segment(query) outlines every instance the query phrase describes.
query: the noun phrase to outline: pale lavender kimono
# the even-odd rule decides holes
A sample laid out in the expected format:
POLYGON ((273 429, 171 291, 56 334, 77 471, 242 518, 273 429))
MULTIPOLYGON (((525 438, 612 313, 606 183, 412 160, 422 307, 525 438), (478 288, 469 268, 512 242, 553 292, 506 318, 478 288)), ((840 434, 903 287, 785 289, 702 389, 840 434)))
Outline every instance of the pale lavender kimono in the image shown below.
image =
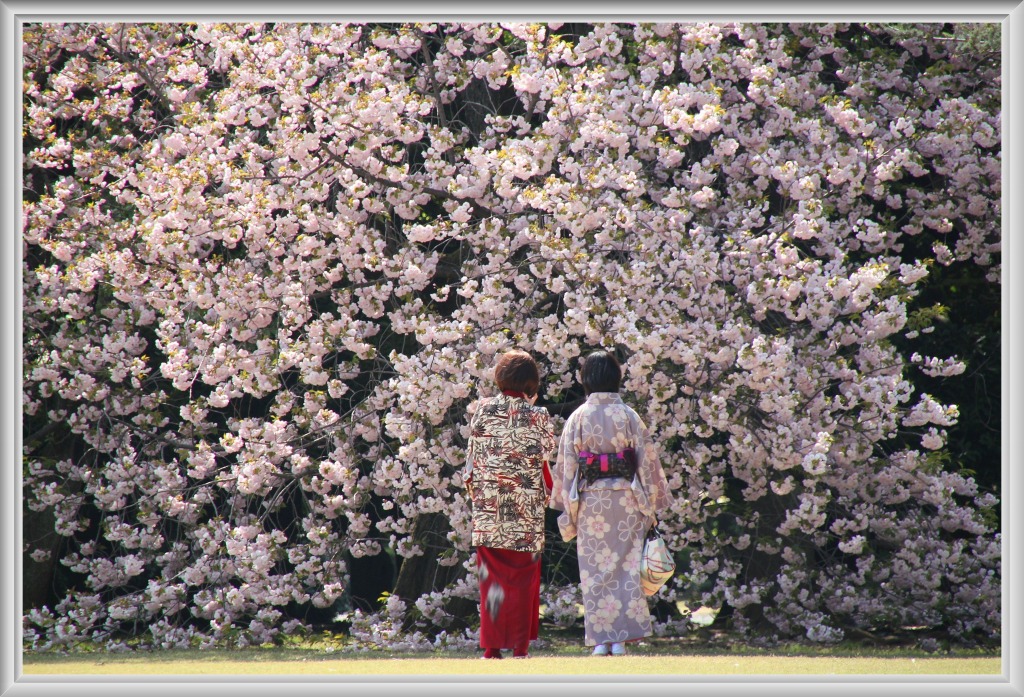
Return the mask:
POLYGON ((642 638, 652 633, 650 611, 640 585, 639 566, 643 540, 657 513, 671 505, 673 498, 647 428, 635 411, 623 402, 618 393, 591 393, 584 404, 567 419, 560 438, 550 506, 562 512, 557 521, 564 541, 576 538, 584 610, 585 642, 587 646, 642 638), (576 476, 578 452, 603 453, 619 452, 628 447, 635 448, 637 456, 637 475, 630 481, 622 478, 600 479, 589 485, 576 476))

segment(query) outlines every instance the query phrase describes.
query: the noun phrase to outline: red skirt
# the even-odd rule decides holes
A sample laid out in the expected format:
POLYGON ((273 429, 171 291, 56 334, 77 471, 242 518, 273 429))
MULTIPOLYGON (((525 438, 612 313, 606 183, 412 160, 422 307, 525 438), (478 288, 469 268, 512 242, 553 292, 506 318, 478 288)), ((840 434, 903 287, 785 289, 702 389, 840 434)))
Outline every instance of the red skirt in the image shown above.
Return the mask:
POLYGON ((486 547, 477 547, 477 561, 480 584, 480 613, 481 617, 480 646, 485 649, 511 649, 518 654, 526 653, 530 640, 538 638, 540 604, 539 597, 541 562, 541 554, 486 547))

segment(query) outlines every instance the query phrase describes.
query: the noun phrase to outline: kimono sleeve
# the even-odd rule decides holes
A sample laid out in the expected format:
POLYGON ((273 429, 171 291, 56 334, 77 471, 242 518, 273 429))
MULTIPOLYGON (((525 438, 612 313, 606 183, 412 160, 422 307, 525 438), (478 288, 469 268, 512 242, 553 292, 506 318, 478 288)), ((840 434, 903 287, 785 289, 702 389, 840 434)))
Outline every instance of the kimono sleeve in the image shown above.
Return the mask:
POLYGON ((539 445, 541 454, 542 475, 544 492, 546 497, 550 496, 553 485, 553 480, 550 466, 554 459, 557 442, 554 435, 552 422, 549 414, 545 408, 539 408, 541 417, 537 422, 541 432, 539 445))
POLYGON ((557 441, 554 435, 553 425, 548 410, 541 408, 542 417, 539 424, 542 431, 540 447, 541 445, 542 459, 548 462, 552 462, 556 453, 557 441))
POLYGON ((636 450, 638 459, 637 468, 637 473, 648 500, 648 505, 652 511, 663 511, 673 503, 674 499, 658 456, 654 441, 642 420, 637 417, 637 425, 636 450))
POLYGON ((557 454, 552 468, 553 486, 551 498, 549 505, 552 509, 563 511, 567 510, 568 500, 576 473, 577 464, 576 439, 575 435, 579 418, 576 411, 565 422, 557 448, 557 454))
POLYGON ((474 435, 477 419, 480 413, 478 410, 470 420, 470 435, 468 441, 464 467, 462 477, 463 484, 472 499, 473 489, 472 490, 473 469, 477 447, 477 441, 474 435))

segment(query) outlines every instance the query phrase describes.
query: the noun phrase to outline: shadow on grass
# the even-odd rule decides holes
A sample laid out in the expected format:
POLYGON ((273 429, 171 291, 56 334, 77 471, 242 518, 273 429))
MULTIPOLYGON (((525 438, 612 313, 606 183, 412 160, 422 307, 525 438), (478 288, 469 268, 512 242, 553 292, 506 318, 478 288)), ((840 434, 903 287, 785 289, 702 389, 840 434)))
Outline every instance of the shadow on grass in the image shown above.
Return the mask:
MULTIPOLYGON (((214 664, 229 661, 242 663, 287 662, 332 662, 340 660, 368 660, 418 658, 472 659, 480 656, 480 652, 472 649, 443 649, 420 651, 394 651, 376 647, 358 647, 345 635, 326 632, 303 639, 292 639, 289 645, 231 649, 167 649, 112 653, 101 649, 84 647, 66 652, 26 652, 22 658, 25 664, 50 665, 92 659, 105 663, 129 663, 141 661, 152 664, 171 664, 184 661, 214 664)), ((749 644, 735 634, 699 626, 684 636, 648 638, 630 646, 632 656, 673 657, 683 658, 702 657, 872 658, 912 659, 919 658, 991 658, 1000 656, 1000 646, 958 647, 929 651, 920 647, 920 636, 888 637, 882 642, 845 642, 830 646, 814 645, 791 642, 762 647, 749 644)), ((589 655, 590 649, 584 646, 582 627, 566 629, 542 625, 541 637, 530 650, 535 657, 576 657, 589 655)))

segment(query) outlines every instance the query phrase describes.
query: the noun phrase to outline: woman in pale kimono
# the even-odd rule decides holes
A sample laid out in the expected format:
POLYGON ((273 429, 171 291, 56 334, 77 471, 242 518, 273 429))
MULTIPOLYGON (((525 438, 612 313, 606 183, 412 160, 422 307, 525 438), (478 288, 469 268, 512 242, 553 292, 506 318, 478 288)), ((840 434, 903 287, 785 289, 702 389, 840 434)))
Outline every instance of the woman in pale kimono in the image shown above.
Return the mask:
POLYGON ((625 655, 625 643, 651 635, 651 615, 640 583, 639 570, 643 540, 659 513, 674 501, 648 430, 636 412, 622 401, 618 393, 622 372, 616 358, 605 351, 595 351, 584 359, 579 376, 587 397, 586 402, 569 416, 561 433, 550 506, 562 512, 557 522, 564 541, 576 539, 584 612, 585 646, 594 646, 594 656, 625 655))
POLYGON ((539 371, 533 358, 525 351, 511 350, 500 358, 495 368, 495 379, 502 394, 482 401, 471 419, 465 479, 472 506, 472 544, 476 547, 480 592, 480 645, 484 650, 484 658, 502 659, 501 649, 511 649, 515 658, 527 658, 529 642, 539 637, 539 595, 546 501, 552 482, 547 465, 556 445, 549 414, 545 408, 534 406, 539 385, 539 371))

